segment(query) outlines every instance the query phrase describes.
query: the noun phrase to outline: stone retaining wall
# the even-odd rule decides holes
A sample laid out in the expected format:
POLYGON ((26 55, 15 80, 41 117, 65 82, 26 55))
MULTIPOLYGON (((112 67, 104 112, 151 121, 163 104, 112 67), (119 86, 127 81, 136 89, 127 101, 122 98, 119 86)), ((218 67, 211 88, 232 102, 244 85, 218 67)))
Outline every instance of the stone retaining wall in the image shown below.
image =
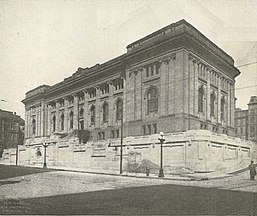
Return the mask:
MULTIPOLYGON (((256 160, 254 143, 225 135, 216 134, 206 130, 193 130, 185 132, 165 134, 165 142, 163 145, 163 164, 165 173, 183 172, 185 171, 208 172, 220 170, 236 170, 247 166, 252 158, 256 160)), ((81 145, 76 137, 62 138, 58 136, 43 137, 26 140, 26 145, 19 146, 18 165, 43 165, 44 157, 44 148, 41 143, 47 143, 47 164, 50 166, 57 166, 78 167, 87 169, 94 169, 119 170, 120 162, 120 139, 111 139, 107 141, 91 141, 81 145)), ((160 144, 158 140, 159 135, 157 134, 147 136, 127 137, 123 139, 123 169, 133 172, 142 172, 142 165, 156 171, 160 163, 160 144)), ((4 151, 3 157, 1 163, 15 164, 16 156, 16 149, 9 149, 4 151)))

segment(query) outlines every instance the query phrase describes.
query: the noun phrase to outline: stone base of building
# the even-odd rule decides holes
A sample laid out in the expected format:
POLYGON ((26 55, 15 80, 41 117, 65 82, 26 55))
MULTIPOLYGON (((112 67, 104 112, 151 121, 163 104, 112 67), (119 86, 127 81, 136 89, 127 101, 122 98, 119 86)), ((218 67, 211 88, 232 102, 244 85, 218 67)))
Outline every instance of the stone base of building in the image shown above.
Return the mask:
MULTIPOLYGON (((163 167, 165 173, 209 172, 221 170, 228 171, 244 168, 255 158, 255 145, 251 142, 247 141, 225 135, 216 134, 206 130, 192 130, 185 132, 171 133, 165 134, 165 141, 163 145, 163 167)), ((84 144, 80 144, 78 138, 73 134, 69 134, 64 137, 60 134, 49 137, 40 137, 26 140, 26 145, 19 146, 18 155, 18 165, 43 165, 45 151, 43 144, 47 144, 46 151, 46 162, 48 166, 54 166, 71 167, 100 170, 112 170, 116 171, 120 169, 121 145, 121 139, 117 139, 90 141, 84 144)), ((152 134, 154 135, 130 137, 123 138, 123 146, 122 161, 124 171, 135 172, 146 172, 147 168, 152 173, 158 173, 160 161, 160 149, 159 134, 152 134)), ((4 151, 1 163, 11 164, 15 164, 16 158, 16 149, 9 149, 4 151)))

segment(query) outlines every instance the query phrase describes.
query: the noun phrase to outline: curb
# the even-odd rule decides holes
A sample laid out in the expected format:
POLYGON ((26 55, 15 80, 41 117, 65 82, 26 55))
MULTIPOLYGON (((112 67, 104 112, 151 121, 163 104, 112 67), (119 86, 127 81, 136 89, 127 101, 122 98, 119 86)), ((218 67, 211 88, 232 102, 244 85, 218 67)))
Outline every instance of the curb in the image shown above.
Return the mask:
POLYGON ((189 177, 188 179, 175 178, 167 177, 160 178, 156 176, 140 176, 124 174, 109 173, 99 172, 78 170, 66 169, 53 168, 49 168, 49 169, 61 171, 75 172, 78 173, 86 173, 98 175, 105 175, 116 176, 123 177, 138 178, 155 179, 166 180, 183 181, 192 181, 195 180, 189 177))

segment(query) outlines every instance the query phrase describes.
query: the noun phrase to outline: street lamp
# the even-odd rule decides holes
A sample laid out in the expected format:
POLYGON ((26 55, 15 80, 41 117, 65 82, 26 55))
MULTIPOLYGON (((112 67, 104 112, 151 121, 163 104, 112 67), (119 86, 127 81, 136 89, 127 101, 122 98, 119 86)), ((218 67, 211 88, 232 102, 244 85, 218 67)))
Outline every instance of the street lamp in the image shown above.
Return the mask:
POLYGON ((44 148, 44 159, 43 168, 47 168, 46 157, 46 148, 50 145, 46 143, 43 143, 42 145, 44 148))
POLYGON ((158 177, 164 177, 163 166, 163 144, 165 140, 164 135, 164 133, 162 132, 160 132, 160 137, 157 139, 159 140, 161 145, 160 146, 160 164, 159 173, 158 177))

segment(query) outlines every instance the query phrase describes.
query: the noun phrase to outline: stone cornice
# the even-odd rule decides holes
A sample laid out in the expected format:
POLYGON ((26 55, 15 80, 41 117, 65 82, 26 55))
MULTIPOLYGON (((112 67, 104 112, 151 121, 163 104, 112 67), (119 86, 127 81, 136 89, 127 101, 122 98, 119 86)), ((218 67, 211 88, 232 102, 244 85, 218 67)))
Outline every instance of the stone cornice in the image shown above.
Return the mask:
POLYGON ((226 60, 229 64, 234 65, 234 61, 233 58, 226 53, 214 43, 211 41, 193 26, 189 23, 183 19, 175 23, 173 23, 163 28, 132 43, 127 46, 127 51, 128 53, 132 53, 145 48, 154 44, 160 43, 163 41, 173 38, 178 35, 183 34, 188 34, 192 37, 199 41, 206 46, 214 51, 218 55, 222 58, 226 60))

